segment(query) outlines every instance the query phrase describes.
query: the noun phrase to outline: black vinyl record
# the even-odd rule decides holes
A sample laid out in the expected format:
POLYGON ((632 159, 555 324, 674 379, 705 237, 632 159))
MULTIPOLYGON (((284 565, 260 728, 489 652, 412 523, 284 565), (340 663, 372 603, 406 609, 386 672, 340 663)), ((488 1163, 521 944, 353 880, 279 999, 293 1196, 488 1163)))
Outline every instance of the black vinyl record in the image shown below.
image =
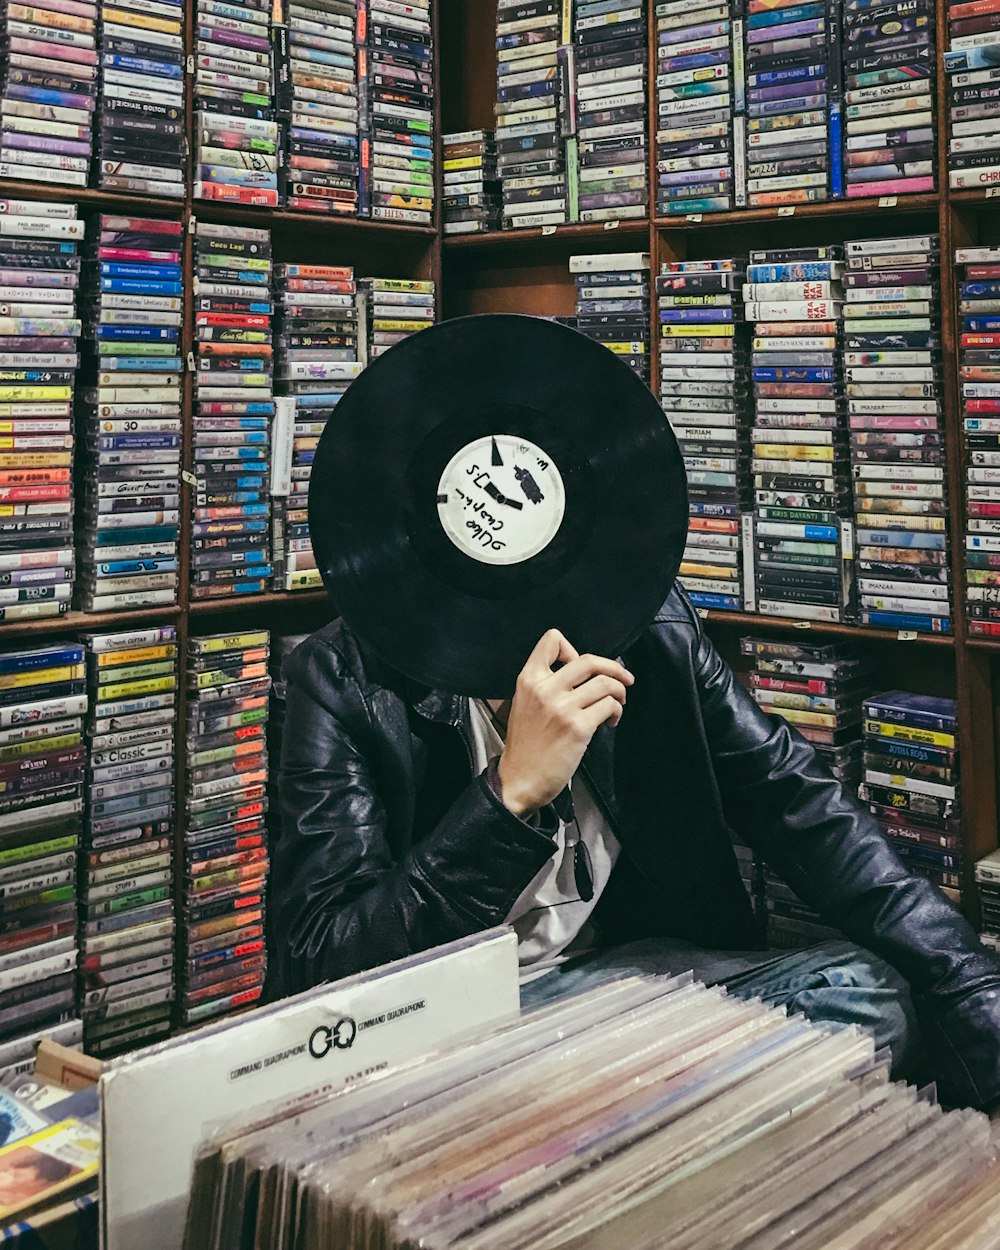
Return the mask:
POLYGON ((471 696, 507 698, 528 655, 547 628, 558 627, 577 650, 615 656, 649 624, 675 581, 687 530, 686 479, 678 445, 660 406, 643 382, 605 347, 558 323, 520 315, 490 315, 449 320, 409 337, 369 365, 346 393, 320 439, 311 476, 308 518, 314 551, 328 593, 352 630, 390 666, 427 687, 471 696))

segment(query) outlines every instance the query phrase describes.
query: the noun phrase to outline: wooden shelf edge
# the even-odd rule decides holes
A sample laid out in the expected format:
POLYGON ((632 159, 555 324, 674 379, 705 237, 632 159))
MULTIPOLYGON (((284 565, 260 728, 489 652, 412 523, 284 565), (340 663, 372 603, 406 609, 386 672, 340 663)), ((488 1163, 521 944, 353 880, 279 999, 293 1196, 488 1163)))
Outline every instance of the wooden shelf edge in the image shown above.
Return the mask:
POLYGON ((950 205, 958 207, 965 206, 984 206, 991 205, 996 196, 990 193, 996 188, 977 188, 968 190, 948 191, 947 198, 950 205))
MULTIPOLYGON (((862 641, 901 642, 897 631, 872 628, 847 624, 837 624, 806 621, 748 613, 710 610, 706 614, 698 613, 711 625, 724 625, 748 629, 776 629, 808 635, 818 635, 844 637, 862 641)), ((915 638, 906 640, 904 645, 930 645, 938 647, 953 648, 955 644, 955 635, 927 634, 918 634, 915 638)))
POLYGON ((132 213, 153 211, 157 212, 172 211, 179 215, 183 212, 188 202, 186 196, 176 197, 148 196, 107 191, 95 188, 81 188, 55 183, 3 179, 0 198, 69 203, 85 206, 114 209, 132 213))
POLYGON ((192 199, 189 203, 191 213, 196 219, 221 224, 254 225, 267 228, 283 225, 317 227, 332 233, 343 232, 402 240, 431 242, 437 239, 437 231, 434 226, 422 226, 352 217, 292 211, 279 208, 259 208, 208 200, 192 199))
POLYGON ((18 621, 0 624, 0 647, 6 639, 31 635, 88 632, 116 632, 145 624, 170 624, 176 622, 183 614, 184 610, 176 604, 139 609, 100 613, 88 613, 74 610, 60 616, 18 621))
MULTIPOLYGON (((818 218, 863 215, 887 211, 877 196, 847 200, 825 201, 794 206, 794 213, 781 213, 778 208, 761 208, 702 214, 655 217, 653 223, 657 230, 687 230, 693 228, 725 227, 734 225, 785 221, 790 218, 818 218)), ((939 195, 931 193, 897 196, 891 212, 918 213, 938 212, 939 195)))
POLYGON ((995 638, 969 635, 964 640, 964 645, 972 649, 996 653, 1000 655, 1000 638, 995 638))
POLYGON ((631 236, 648 233, 650 226, 649 218, 641 219, 620 221, 613 229, 606 229, 602 223, 569 224, 555 227, 551 233, 545 233, 539 228, 519 230, 503 230, 471 235, 444 235, 441 240, 444 250, 484 251, 525 246, 550 245, 576 241, 609 239, 623 235, 631 236))
POLYGON ((302 604, 315 605, 330 602, 324 589, 283 592, 272 592, 261 594, 198 600, 192 601, 188 606, 187 612, 190 616, 219 615, 257 609, 279 608, 302 604))

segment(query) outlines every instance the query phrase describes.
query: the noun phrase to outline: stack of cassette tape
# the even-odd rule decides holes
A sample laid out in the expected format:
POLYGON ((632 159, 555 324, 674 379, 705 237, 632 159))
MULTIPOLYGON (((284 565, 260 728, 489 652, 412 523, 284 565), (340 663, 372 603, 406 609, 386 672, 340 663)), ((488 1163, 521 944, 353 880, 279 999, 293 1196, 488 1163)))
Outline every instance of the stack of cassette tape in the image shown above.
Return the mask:
POLYGON ((169 1032, 174 998, 174 891, 175 733, 179 654, 173 625, 86 637, 90 703, 87 727, 90 751, 87 778, 87 830, 80 875, 82 920, 81 1005, 89 1053, 106 1055, 149 1042, 169 1032))
POLYGON ((507 229, 560 225, 569 221, 569 187, 564 136, 562 77, 559 68, 559 46, 568 43, 572 32, 560 9, 559 0, 529 6, 526 17, 518 0, 497 0, 497 77, 496 134, 503 206, 502 224, 507 229))
POLYGON ((195 294, 196 364, 194 435, 193 549, 191 559, 191 598, 198 599, 266 592, 271 574, 269 532, 270 425, 274 414, 270 231, 262 229, 214 225, 198 221, 195 238, 196 287, 195 294))
POLYGON ((194 198, 273 208, 279 204, 278 155, 282 143, 273 96, 273 66, 269 0, 241 0, 236 13, 233 4, 218 0, 197 0, 194 90, 195 125, 194 198))
POLYGON ((100 67, 100 112, 95 155, 100 185, 103 189, 183 199, 186 187, 186 149, 184 0, 148 0, 136 9, 118 0, 101 0, 100 67))
POLYGON ((84 715, 87 707, 84 648, 75 642, 54 642, 37 648, 0 651, 0 880, 3 884, 0 912, 0 1040, 72 1017, 76 1000, 77 938, 77 862, 83 823, 84 715))
POLYGON ((181 1023, 194 1025, 252 1004, 261 996, 266 960, 263 944, 265 889, 268 861, 266 829, 268 759, 266 736, 270 683, 268 630, 258 630, 236 635, 212 635, 190 639, 187 665, 186 808, 184 842, 185 861, 181 990, 181 1023))
POLYGON ((73 547, 73 407, 81 327, 76 300, 82 262, 78 250, 85 229, 74 205, 46 204, 0 199, 0 297, 4 302, 0 323, 0 622, 61 615, 67 611, 71 599, 75 565, 73 547))
POLYGON ((994 851, 977 861, 975 867, 975 879, 980 919, 980 937, 984 946, 1000 955, 1000 851, 994 851))
POLYGON ((741 517, 752 508, 749 449, 752 418, 749 394, 749 333, 743 317, 742 289, 746 271, 746 258, 663 263, 656 284, 660 339, 660 392, 662 406, 678 439, 687 470, 689 521, 687 543, 679 576, 697 608, 735 610, 743 609, 741 517))
POLYGON ((577 0, 573 10, 577 147, 579 168, 570 153, 570 180, 577 176, 579 220, 585 223, 647 217, 649 196, 646 139, 647 105, 647 32, 645 0, 577 0), (582 159, 585 144, 587 160, 582 159))
POLYGON ((359 321, 353 268, 318 265, 280 264, 275 270, 276 292, 279 313, 279 338, 276 364, 277 412, 272 433, 271 507, 273 587, 278 590, 314 589, 322 586, 309 535, 308 495, 312 464, 320 436, 346 390, 361 371, 359 321))
POLYGON ((979 189, 1000 184, 1000 131, 996 122, 1000 114, 1000 18, 992 0, 966 0, 959 3, 948 3, 946 7, 949 29, 949 44, 944 59, 949 95, 950 124, 948 158, 949 184, 952 189, 979 189))
POLYGON ((84 437, 84 519, 78 538, 81 605, 86 612, 117 611, 177 602, 180 513, 183 288, 181 264, 183 229, 181 222, 103 214, 98 217, 89 263, 86 339, 92 376, 79 410, 84 437))
POLYGON ((575 327, 584 335, 604 345, 648 384, 650 380, 650 361, 649 280, 650 258, 648 253, 610 253, 606 254, 570 256, 569 265, 576 287, 575 327))
MULTIPOLYGON (((852 650, 840 644, 799 644, 756 637, 741 638, 741 653, 754 659, 749 678, 752 697, 763 711, 782 718, 813 746, 822 761, 849 792, 854 791, 862 777, 862 702, 869 685, 866 667, 852 650)), ((800 947, 838 935, 768 867, 763 867, 764 892, 768 917, 767 941, 770 946, 782 948, 800 947)))
POLYGON ((731 210, 746 204, 746 147, 744 23, 740 7, 711 0, 680 0, 656 6, 657 77, 656 82, 657 116, 656 145, 657 167, 656 210, 658 216, 731 210))
POLYGON ((429 0, 411 0, 406 4, 390 0, 363 0, 366 13, 358 71, 361 100, 362 184, 359 205, 360 214, 378 220, 432 226, 434 203, 434 54, 429 0))
POLYGON ((864 703, 864 777, 859 793, 895 850, 910 870, 930 879, 958 905, 961 901, 961 804, 957 739, 957 705, 953 699, 893 691, 867 697, 864 703))
MULTIPOLYGON (((355 42, 356 0, 289 0, 274 5, 272 30, 277 115, 283 130, 287 131, 286 203, 289 208, 299 211, 351 215, 357 214, 359 173, 359 108, 357 60, 355 42), (284 7, 285 23, 279 21, 284 7)), ((272 157, 262 163, 271 168, 272 157)))
POLYGON ((479 129, 443 135, 443 168, 442 206, 443 234, 448 235, 483 233, 500 229, 502 203, 497 164, 497 149, 493 130, 479 129))
POLYGON ((751 439, 756 515, 743 524, 746 544, 755 548, 755 585, 746 580, 748 610, 779 616, 834 623, 844 621, 852 603, 853 535, 849 460, 841 382, 838 335, 843 305, 841 249, 815 247, 751 252, 744 295, 746 319, 755 323, 752 352, 755 416, 751 439))
POLYGON ((94 0, 65 4, 58 0, 41 0, 36 4, 4 4, 0 9, 0 62, 3 78, 0 113, 0 177, 86 188, 91 157, 98 74, 98 53, 96 43, 97 12, 94 0))
POLYGON ((748 0, 746 64, 747 80, 747 204, 752 208, 820 202, 843 196, 841 121, 841 0, 776 0, 748 0))
POLYGON ((943 389, 940 360, 939 269, 938 237, 934 235, 846 242, 844 357, 853 467, 858 551, 859 620, 866 626, 949 633, 951 626, 944 449, 943 389))
POLYGON ((383 354, 393 345, 433 324, 435 316, 435 283, 429 280, 362 278, 358 280, 357 306, 358 310, 359 334, 363 334, 361 360, 366 364, 383 354))
POLYGON ((928 1, 892 0, 873 6, 862 0, 844 0, 845 190, 847 198, 927 192, 934 191, 936 42, 934 7, 928 1))
POLYGON ((966 517, 965 548, 967 628, 972 635, 1000 637, 1000 246, 959 248, 956 252, 959 286, 961 396, 966 457, 966 517))
MULTIPOLYGON (((309 638, 308 634, 272 636, 270 646, 270 665, 272 679, 269 710, 266 729, 268 758, 277 761, 281 758, 287 708, 287 682, 285 676, 285 666, 295 649, 309 638)), ((282 837, 279 786, 279 769, 269 769, 268 791, 267 833, 272 840, 282 837)))

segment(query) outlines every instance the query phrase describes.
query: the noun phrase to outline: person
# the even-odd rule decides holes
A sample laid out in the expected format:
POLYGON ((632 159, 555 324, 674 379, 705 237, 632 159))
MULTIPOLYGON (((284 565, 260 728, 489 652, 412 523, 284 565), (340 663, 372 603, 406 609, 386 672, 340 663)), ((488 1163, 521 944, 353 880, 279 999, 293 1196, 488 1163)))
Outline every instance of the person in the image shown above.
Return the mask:
POLYGON ((693 971, 701 978, 826 1021, 865 1024, 892 1053, 896 1075, 930 1069, 946 1102, 992 1109, 1000 1102, 1000 966, 962 916, 931 883, 905 868, 866 809, 839 784, 793 727, 757 707, 713 646, 683 589, 676 585, 651 624, 619 659, 577 654, 571 639, 549 630, 526 660, 511 699, 476 700, 423 689, 387 667, 339 620, 299 646, 287 666, 287 715, 279 780, 282 832, 272 853, 268 996, 285 995, 382 964, 504 922, 514 924, 528 1003, 634 970, 693 971), (741 836, 845 940, 792 954, 763 950, 734 852, 731 835, 741 836))
POLYGON ((9 1214, 27 1207, 47 1191, 68 1178, 77 1170, 72 1164, 26 1145, 9 1153, 0 1160, 0 1213, 9 1214))

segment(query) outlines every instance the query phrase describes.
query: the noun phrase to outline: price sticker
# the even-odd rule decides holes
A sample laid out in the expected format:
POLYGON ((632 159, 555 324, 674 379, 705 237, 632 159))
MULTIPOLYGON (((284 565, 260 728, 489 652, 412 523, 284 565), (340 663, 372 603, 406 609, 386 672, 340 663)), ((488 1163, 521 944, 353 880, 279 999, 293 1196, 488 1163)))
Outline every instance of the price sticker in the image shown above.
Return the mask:
POLYGON ((898 201, 895 195, 881 196, 878 201, 878 207, 881 209, 891 208, 896 206, 898 201))
POLYGON ((986 189, 986 198, 997 198, 1000 194, 1000 186, 994 186, 986 189))
POLYGON ((186 360, 188 372, 194 372, 196 368, 194 353, 192 352, 188 352, 186 360))
POLYGON ((620 220, 612 220, 605 222, 603 227, 605 231, 609 231, 618 229, 620 224, 620 220))
POLYGON ((778 216, 783 217, 790 217, 795 215, 795 205, 789 205, 787 206, 780 206, 778 209, 778 216))
POLYGON ((793 627, 800 630, 808 630, 812 628, 812 621, 804 620, 793 621, 793 627))
POLYGON ((546 225, 541 228, 541 233, 542 237, 548 237, 556 234, 557 230, 557 226, 553 225, 546 225))
POLYGON ((188 485, 193 487, 197 485, 197 478, 193 473, 187 470, 183 470, 181 474, 182 480, 188 485))
POLYGON ((709 610, 704 608, 697 608, 696 610, 699 616, 703 620, 709 620, 709 610))
POLYGON ((915 641, 918 637, 917 631, 909 630, 899 630, 897 634, 897 640, 902 641, 915 641))
POLYGON ((685 219, 690 222, 695 223, 700 223, 703 219, 703 215, 699 213, 695 213, 693 214, 687 214, 685 219))
POLYGON ((188 233, 191 235, 195 235, 197 228, 197 219, 193 213, 188 221, 188 233))

